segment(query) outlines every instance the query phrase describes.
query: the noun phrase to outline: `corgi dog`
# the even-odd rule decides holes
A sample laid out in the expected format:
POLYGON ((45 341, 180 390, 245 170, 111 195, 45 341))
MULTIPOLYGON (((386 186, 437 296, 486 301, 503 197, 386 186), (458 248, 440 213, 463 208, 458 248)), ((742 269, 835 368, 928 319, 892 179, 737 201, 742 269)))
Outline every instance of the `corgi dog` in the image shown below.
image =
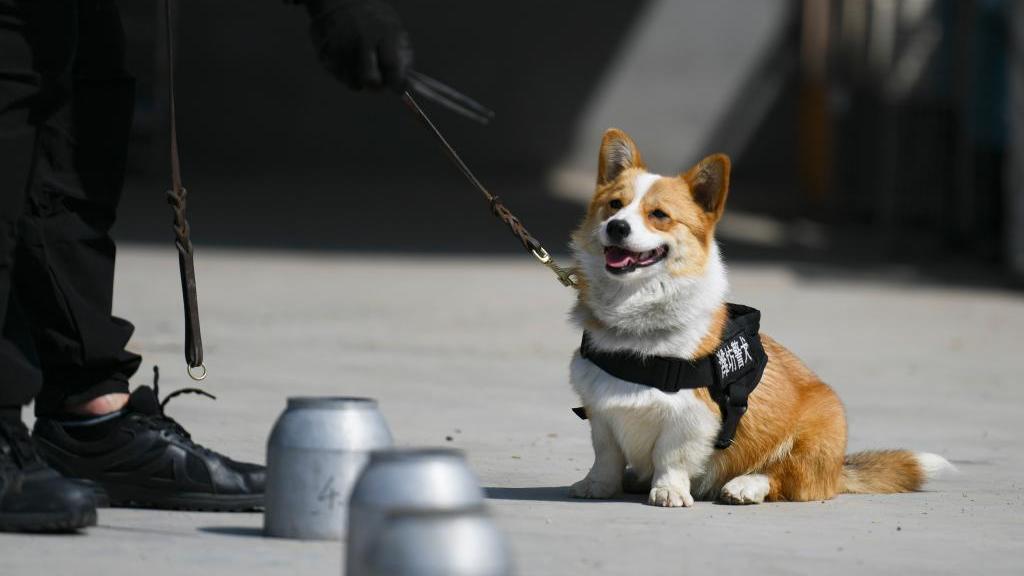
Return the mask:
MULTIPOLYGON (((952 466, 943 456, 899 450, 871 451, 847 455, 845 410, 836 394, 784 346, 761 332, 760 341, 768 360, 759 382, 749 396, 749 409, 743 414, 730 447, 719 449, 714 446, 722 424, 722 411, 707 388, 681 389, 671 394, 610 375, 577 350, 570 364, 570 380, 589 417, 595 461, 585 478, 571 486, 570 495, 580 498, 608 498, 620 493, 627 464, 641 481, 650 483, 648 503, 666 507, 690 507, 697 498, 735 504, 829 499, 840 493, 892 493, 918 490, 928 478, 952 466)), ((577 266, 579 295, 571 317, 586 334, 591 349, 603 352, 624 352, 641 359, 655 356, 693 361, 713 355, 720 344, 727 320, 727 276, 715 239, 715 227, 723 213, 729 188, 730 158, 721 154, 711 155, 680 176, 662 176, 648 172, 634 141, 624 132, 612 128, 604 134, 600 149, 596 190, 583 222, 571 239, 577 266)))

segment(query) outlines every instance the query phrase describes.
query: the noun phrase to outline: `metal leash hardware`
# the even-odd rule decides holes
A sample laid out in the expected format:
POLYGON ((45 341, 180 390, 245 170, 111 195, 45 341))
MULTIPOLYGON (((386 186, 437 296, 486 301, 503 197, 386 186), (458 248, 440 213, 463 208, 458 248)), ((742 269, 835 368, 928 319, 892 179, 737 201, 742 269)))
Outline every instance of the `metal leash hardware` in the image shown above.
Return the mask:
POLYGON ((170 154, 172 189, 167 192, 167 202, 172 206, 174 214, 173 223, 183 298, 185 329, 184 353, 186 361, 188 375, 195 381, 203 380, 207 375, 207 370, 203 361, 203 350, 199 317, 193 247, 190 237, 190 228, 187 217, 187 191, 182 185, 176 127, 174 75, 173 34, 171 0, 165 0, 166 38, 168 81, 170 140, 170 154))
MULTIPOLYGON (((578 277, 575 271, 558 265, 538 240, 531 235, 522 223, 505 205, 499 197, 489 192, 477 178, 408 91, 401 96, 405 103, 441 145, 444 152, 471 184, 480 191, 491 206, 492 213, 502 221, 519 240, 527 251, 533 255, 536 259, 554 272, 560 282, 567 287, 578 287, 578 277)), ((420 90, 414 83, 414 88, 420 90)))

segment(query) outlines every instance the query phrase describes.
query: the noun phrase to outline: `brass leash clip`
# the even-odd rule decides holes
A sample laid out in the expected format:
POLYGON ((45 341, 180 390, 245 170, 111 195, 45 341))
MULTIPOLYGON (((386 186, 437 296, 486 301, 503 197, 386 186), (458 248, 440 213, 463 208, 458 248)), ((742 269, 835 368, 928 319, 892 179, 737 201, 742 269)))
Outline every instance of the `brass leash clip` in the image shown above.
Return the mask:
POLYGON ((532 254, 543 264, 552 270, 556 275, 561 283, 567 287, 578 287, 578 280, 575 270, 564 268, 556 264, 552 257, 542 246, 531 250, 532 254))

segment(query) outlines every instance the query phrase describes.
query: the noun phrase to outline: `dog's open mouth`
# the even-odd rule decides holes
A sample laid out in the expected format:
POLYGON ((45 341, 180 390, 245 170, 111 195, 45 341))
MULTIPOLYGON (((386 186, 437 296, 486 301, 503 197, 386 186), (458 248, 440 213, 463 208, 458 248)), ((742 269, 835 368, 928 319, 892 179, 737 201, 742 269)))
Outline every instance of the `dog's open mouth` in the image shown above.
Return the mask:
POLYGON ((618 246, 609 246, 605 248, 606 270, 614 274, 622 274, 634 271, 638 268, 649 266, 657 263, 664 259, 668 253, 668 249, 665 245, 655 249, 642 252, 634 252, 618 246))

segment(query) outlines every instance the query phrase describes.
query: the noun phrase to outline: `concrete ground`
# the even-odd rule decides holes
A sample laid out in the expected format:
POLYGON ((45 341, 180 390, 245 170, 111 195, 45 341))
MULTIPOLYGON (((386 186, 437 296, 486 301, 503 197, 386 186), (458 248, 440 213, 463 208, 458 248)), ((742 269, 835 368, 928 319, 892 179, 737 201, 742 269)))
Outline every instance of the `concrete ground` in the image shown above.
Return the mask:
MULTIPOLYGON (((342 394, 377 396, 400 445, 449 445, 463 449, 488 492, 490 508, 509 539, 521 575, 608 574, 909 574, 1024 574, 1024 394, 1020 374, 1024 300, 1019 293, 933 286, 892 270, 847 274, 770 265, 733 266, 733 299, 762 309, 763 329, 791 348, 839 392, 848 409, 851 449, 904 447, 941 453, 957 463, 961 473, 936 481, 919 493, 889 496, 841 496, 831 501, 732 507, 703 502, 691 509, 658 509, 629 496, 602 502, 567 500, 565 487, 583 476, 592 458, 587 425, 568 412, 577 403, 567 383, 567 361, 580 336, 565 320, 573 294, 523 256, 464 258, 237 252, 201 249, 197 261, 209 376, 204 385, 219 401, 184 395, 171 402, 168 412, 186 424, 200 442, 240 458, 263 461, 266 436, 289 395, 342 394)), ((70 574, 340 574, 341 544, 262 539, 260 514, 217 514, 105 509, 97 527, 73 536, 0 535, 0 574, 70 574)), ((176 263, 171 248, 127 247, 119 259, 116 312, 137 324, 133 346, 146 356, 136 383, 147 383, 154 362, 162 367, 162 393, 190 384, 181 362, 181 324, 176 263)))

